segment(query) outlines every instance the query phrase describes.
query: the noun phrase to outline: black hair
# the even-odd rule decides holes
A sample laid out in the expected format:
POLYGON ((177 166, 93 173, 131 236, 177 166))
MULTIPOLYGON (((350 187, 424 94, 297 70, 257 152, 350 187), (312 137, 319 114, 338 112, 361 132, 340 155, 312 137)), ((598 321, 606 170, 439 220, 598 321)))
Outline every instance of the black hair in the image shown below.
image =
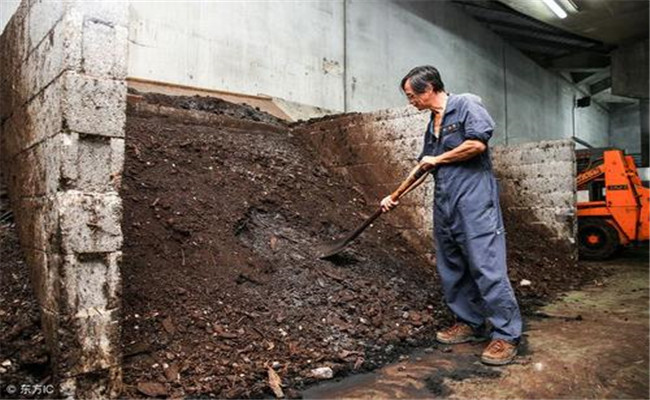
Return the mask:
POLYGON ((424 65, 426 66, 419 66, 414 68, 405 75, 401 82, 401 89, 404 90, 404 87, 407 81, 410 81, 411 87, 415 93, 420 94, 425 92, 428 87, 432 87, 433 91, 437 93, 438 92, 444 91, 444 85, 439 72, 434 66, 424 65))

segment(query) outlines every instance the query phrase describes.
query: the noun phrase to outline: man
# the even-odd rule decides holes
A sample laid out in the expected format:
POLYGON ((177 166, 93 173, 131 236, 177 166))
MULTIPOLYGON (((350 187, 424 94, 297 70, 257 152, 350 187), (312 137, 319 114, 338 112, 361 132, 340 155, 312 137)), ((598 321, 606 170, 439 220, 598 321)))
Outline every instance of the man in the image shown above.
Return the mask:
MULTIPOLYGON (((479 340, 489 321, 491 341, 482 353, 481 362, 490 365, 506 365, 515 358, 521 333, 521 318, 519 308, 507 275, 505 238, 496 181, 493 172, 487 144, 493 132, 494 122, 477 96, 469 94, 456 95, 445 92, 439 72, 432 65, 413 68, 402 80, 401 87, 411 105, 420 110, 431 109, 431 118, 425 134, 423 150, 413 174, 420 168, 433 171, 435 182, 434 225, 437 265, 446 303, 457 318, 457 323, 447 329, 437 332, 436 339, 446 345, 479 340)), ((388 211, 398 205, 389 196, 380 201, 383 212, 388 211)))

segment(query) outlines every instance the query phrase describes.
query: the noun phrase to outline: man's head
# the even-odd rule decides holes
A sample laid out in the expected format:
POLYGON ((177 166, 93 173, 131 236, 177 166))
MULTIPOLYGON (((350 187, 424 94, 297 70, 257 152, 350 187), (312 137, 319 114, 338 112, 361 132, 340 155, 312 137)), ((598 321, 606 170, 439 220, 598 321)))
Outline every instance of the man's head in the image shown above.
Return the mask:
POLYGON ((405 77, 401 80, 401 87, 409 101, 409 103, 420 110, 428 108, 427 106, 431 103, 432 98, 437 94, 444 91, 444 84, 441 79, 439 71, 434 66, 418 66, 409 71, 405 77))

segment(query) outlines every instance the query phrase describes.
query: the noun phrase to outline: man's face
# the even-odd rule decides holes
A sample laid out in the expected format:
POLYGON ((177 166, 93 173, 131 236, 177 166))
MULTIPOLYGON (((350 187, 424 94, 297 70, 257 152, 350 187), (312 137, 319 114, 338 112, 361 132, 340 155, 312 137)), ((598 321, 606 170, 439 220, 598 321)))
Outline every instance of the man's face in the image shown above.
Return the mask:
POLYGON ((428 108, 427 106, 430 99, 433 94, 433 91, 431 87, 428 87, 424 93, 419 94, 414 91, 412 87, 409 79, 405 82, 404 87, 404 91, 407 98, 410 104, 419 110, 423 110, 428 108))

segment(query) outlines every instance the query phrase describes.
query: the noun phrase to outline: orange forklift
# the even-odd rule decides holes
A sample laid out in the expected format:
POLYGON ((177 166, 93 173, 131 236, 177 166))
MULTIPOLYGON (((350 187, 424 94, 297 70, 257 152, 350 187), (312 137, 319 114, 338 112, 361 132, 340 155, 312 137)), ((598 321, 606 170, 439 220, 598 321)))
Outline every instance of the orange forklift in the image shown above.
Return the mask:
POLYGON ((602 151, 602 157, 587 157, 587 164, 580 165, 581 158, 577 156, 578 164, 577 189, 589 191, 589 201, 577 202, 578 232, 578 244, 579 254, 582 259, 600 260, 609 258, 630 245, 647 243, 649 239, 650 208, 649 210, 650 190, 643 186, 632 156, 626 155, 621 150, 610 149, 602 151))

